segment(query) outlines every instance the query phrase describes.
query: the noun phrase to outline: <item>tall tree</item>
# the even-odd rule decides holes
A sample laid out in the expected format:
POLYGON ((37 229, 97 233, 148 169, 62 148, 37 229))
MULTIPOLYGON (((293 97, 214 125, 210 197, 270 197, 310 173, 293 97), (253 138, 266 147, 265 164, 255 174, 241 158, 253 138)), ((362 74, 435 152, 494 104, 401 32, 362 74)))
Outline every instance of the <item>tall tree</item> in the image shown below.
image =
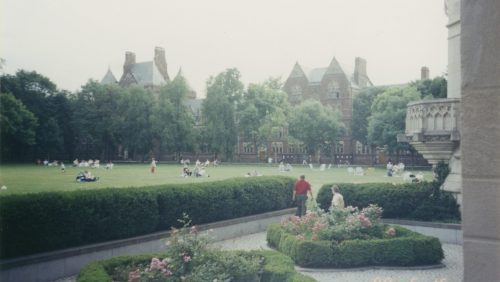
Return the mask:
POLYGON ((75 130, 77 145, 76 156, 82 158, 89 158, 108 159, 112 157, 121 138, 120 124, 119 124, 122 113, 118 111, 118 103, 124 94, 124 89, 116 85, 103 85, 90 79, 77 94, 73 102, 73 119, 72 123, 75 130))
POLYGON ((289 127, 289 132, 291 136, 303 142, 310 154, 314 153, 323 146, 331 146, 331 144, 339 138, 344 131, 341 121, 340 114, 337 110, 333 110, 327 106, 323 106, 319 101, 306 100, 301 104, 293 108, 290 116, 289 127))
POLYGON ((177 75, 175 79, 160 89, 158 102, 154 108, 154 112, 152 118, 153 134, 158 141, 161 149, 169 150, 178 154, 194 147, 194 120, 185 103, 187 94, 190 90, 185 79, 182 75, 177 75))
POLYGON ((67 109, 68 98, 64 92, 59 92, 55 84, 46 77, 36 72, 31 72, 20 70, 14 75, 5 75, 0 78, 0 83, 1 91, 5 93, 10 93, 24 104, 28 110, 34 114, 38 121, 36 130, 35 143, 33 146, 33 157, 45 157, 56 156, 63 157, 68 155, 64 141, 71 142, 70 133, 62 131, 69 128, 63 125, 64 121, 61 114, 67 109), (67 141, 61 136, 69 136, 67 141))
POLYGON ((380 146, 387 146, 389 152, 395 152, 400 149, 409 149, 408 144, 397 143, 397 134, 405 132, 406 106, 409 102, 415 101, 420 99, 420 93, 415 86, 406 86, 408 87, 396 88, 390 88, 376 97, 373 103, 371 110, 372 114, 369 119, 368 128, 368 143, 380 146))
POLYGON ((148 154, 152 152, 153 146, 153 139, 150 119, 153 112, 154 97, 151 91, 141 86, 131 86, 124 91, 124 95, 121 96, 118 105, 118 111, 120 114, 120 131, 122 135, 122 144, 126 147, 132 158, 143 160, 149 158, 148 154))
POLYGON ((256 147, 266 141, 276 128, 283 128, 288 126, 285 115, 289 110, 290 107, 287 100, 286 94, 278 88, 280 84, 279 80, 272 79, 260 84, 250 84, 239 105, 238 124, 240 135, 247 140, 252 140, 256 147))
POLYGON ((371 109, 373 102, 377 96, 379 94, 385 91, 385 88, 377 87, 371 87, 364 89, 353 98, 353 111, 351 125, 351 132, 352 136, 355 140, 359 141, 364 144, 368 144, 368 120, 371 115, 371 109))
POLYGON ((232 158, 234 147, 237 142, 237 131, 235 119, 235 110, 243 93, 244 88, 240 78, 240 72, 236 69, 229 69, 215 77, 211 77, 207 83, 207 98, 203 101, 202 110, 206 123, 204 137, 211 150, 215 153, 224 153, 227 158, 232 158))
POLYGON ((37 125, 37 120, 33 113, 30 112, 22 102, 17 99, 10 93, 0 93, 0 139, 1 155, 0 159, 5 160, 18 160, 19 155, 22 154, 25 148, 34 144, 35 142, 35 132, 37 125))

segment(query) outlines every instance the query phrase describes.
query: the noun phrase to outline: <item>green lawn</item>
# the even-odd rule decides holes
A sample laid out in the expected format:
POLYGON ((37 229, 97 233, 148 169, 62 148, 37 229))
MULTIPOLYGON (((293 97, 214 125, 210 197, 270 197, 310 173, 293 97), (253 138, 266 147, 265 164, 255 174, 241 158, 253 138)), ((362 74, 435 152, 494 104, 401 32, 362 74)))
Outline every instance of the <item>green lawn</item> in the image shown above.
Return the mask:
MULTIPOLYGON (((31 165, 0 165, 0 186, 5 185, 8 189, 0 191, 0 195, 47 191, 71 191, 79 189, 94 189, 110 187, 122 188, 127 187, 137 187, 170 183, 188 183, 219 180, 236 177, 243 177, 246 173, 256 170, 263 175, 285 175, 296 178, 302 174, 306 174, 306 180, 311 182, 315 195, 323 183, 342 182, 358 183, 369 182, 380 182, 403 183, 402 177, 385 177, 385 169, 377 168, 364 176, 349 175, 346 168, 333 167, 322 172, 316 167, 312 170, 308 167, 296 165, 291 172, 280 172, 276 166, 270 167, 266 165, 238 165, 224 164, 218 167, 209 167, 207 172, 210 177, 197 178, 193 177, 185 178, 180 177, 182 165, 158 164, 156 174, 149 173, 149 164, 115 164, 113 171, 102 168, 87 169, 100 178, 99 181, 83 183, 75 181, 75 177, 83 168, 66 167, 66 171, 62 172, 59 167, 47 167, 31 165)), ((426 180, 432 180, 432 171, 423 171, 426 180)))

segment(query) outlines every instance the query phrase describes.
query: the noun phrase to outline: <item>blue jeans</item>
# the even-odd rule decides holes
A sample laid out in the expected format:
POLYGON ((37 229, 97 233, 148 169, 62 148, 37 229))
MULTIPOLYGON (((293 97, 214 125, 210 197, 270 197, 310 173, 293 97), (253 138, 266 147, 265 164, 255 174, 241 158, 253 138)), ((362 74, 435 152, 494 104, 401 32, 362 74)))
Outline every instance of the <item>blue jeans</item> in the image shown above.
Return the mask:
POLYGON ((296 194, 295 199, 296 199, 297 207, 296 216, 302 217, 301 216, 305 215, 306 211, 306 204, 307 198, 308 200, 307 194, 296 194))

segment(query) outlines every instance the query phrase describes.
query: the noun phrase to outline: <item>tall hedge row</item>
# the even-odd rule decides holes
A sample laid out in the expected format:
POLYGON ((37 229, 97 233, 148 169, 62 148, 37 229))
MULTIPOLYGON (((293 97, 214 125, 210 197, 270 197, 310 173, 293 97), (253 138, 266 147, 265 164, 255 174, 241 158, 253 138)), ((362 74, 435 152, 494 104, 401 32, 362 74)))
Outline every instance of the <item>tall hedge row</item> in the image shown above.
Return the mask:
MULTIPOLYGON (((427 221, 460 221, 460 216, 459 207, 456 201, 449 192, 441 191, 436 192, 432 183, 423 182, 425 183, 400 184, 394 185, 390 183, 364 183, 360 184, 344 183, 338 184, 340 192, 343 195, 346 206, 350 205, 360 208, 366 207, 370 204, 376 204, 383 208, 383 217, 388 218, 409 219, 427 221)), ((326 210, 330 208, 332 196, 331 189, 332 184, 327 184, 322 186, 318 193, 317 200, 319 207, 326 210)))
POLYGON ((131 237, 169 229, 173 226, 179 226, 177 219, 181 218, 183 213, 187 213, 195 225, 282 209, 291 207, 291 199, 294 179, 286 177, 259 177, 257 178, 238 178, 222 181, 191 184, 164 185, 151 187, 90 190, 83 190, 68 192, 51 192, 15 195, 11 195, 0 197, 0 258, 9 258, 94 243, 131 237))

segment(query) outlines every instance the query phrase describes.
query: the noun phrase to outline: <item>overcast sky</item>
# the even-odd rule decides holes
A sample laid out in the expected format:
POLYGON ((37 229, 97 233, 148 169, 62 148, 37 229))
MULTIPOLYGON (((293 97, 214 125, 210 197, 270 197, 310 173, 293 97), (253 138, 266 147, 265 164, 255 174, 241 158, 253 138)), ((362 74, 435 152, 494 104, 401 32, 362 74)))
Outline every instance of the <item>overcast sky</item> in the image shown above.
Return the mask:
POLYGON ((260 82, 271 76, 286 79, 296 61, 307 68, 326 67, 334 56, 345 65, 353 66, 355 57, 366 58, 369 77, 375 85, 403 83, 419 79, 421 66, 429 66, 432 77, 446 73, 447 43, 446 17, 443 0, 305 0, 301 1, 285 0, 214 0, 208 1, 174 0, 144 0, 138 1, 108 0, 0 0, 1 22, 0 56, 6 60, 3 72, 13 74, 19 69, 34 70, 50 78, 59 88, 75 91, 90 78, 100 80, 110 66, 117 79, 121 77, 125 51, 135 52, 137 62, 152 61, 155 46, 165 47, 169 75, 173 78, 181 66, 188 81, 201 97, 205 95, 205 83, 208 77, 232 67, 240 69, 243 83, 260 82))

